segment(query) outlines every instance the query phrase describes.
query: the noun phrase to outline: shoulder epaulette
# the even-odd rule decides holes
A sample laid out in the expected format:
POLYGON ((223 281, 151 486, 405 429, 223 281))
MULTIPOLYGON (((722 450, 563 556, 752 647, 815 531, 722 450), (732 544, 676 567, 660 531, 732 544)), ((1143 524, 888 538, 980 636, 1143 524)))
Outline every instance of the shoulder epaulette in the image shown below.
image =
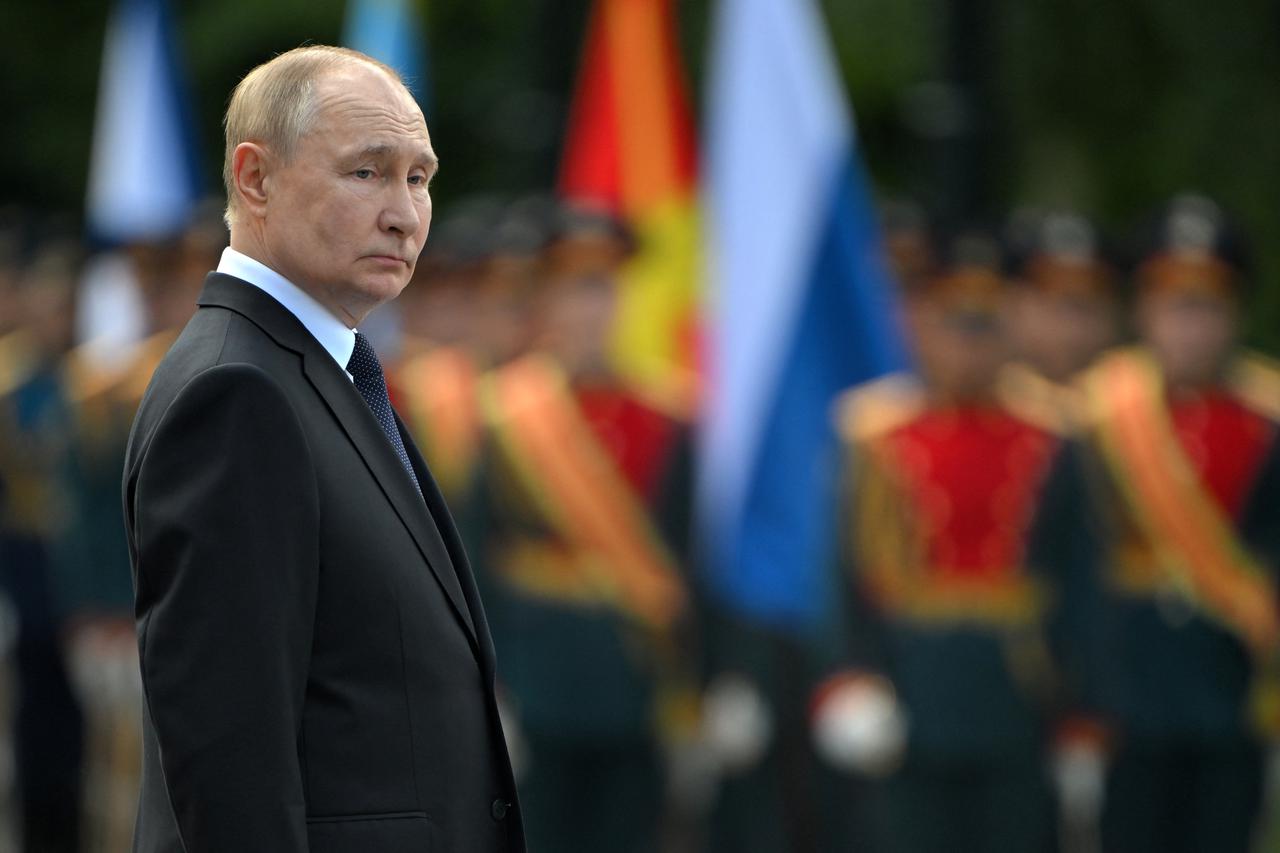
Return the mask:
POLYGON ((69 352, 63 360, 63 373, 68 401, 74 405, 84 404, 104 397, 121 379, 126 366, 113 362, 105 364, 94 356, 93 349, 89 344, 80 344, 69 352))
POLYGON ((30 334, 24 330, 20 329, 0 336, 0 396, 6 396, 11 393, 29 377, 36 366, 30 334))
POLYGON ((1245 404, 1267 418, 1280 421, 1280 362, 1267 356, 1254 352, 1245 352, 1237 358, 1230 370, 1229 383, 1245 404))
POLYGON ((846 441, 859 444, 874 440, 909 422, 921 412, 925 404, 924 390, 918 378, 908 373, 896 373, 849 389, 837 399, 834 409, 838 430, 846 441))
POLYGON ((74 404, 86 404, 98 400, 126 399, 139 403, 154 370, 176 338, 177 330, 165 330, 132 345, 128 353, 121 359, 104 363, 95 356, 93 347, 89 344, 81 344, 70 352, 64 359, 64 374, 66 378, 68 399, 74 404))
POLYGON ((179 335, 179 329, 169 329, 155 334, 141 342, 134 358, 132 358, 116 390, 122 399, 134 404, 140 403, 156 369, 179 335))
POLYGON ((625 380, 626 391, 639 402, 678 423, 687 425, 692 423, 697 413, 699 393, 698 376, 692 371, 681 371, 673 370, 666 378, 660 381, 641 382, 634 380, 625 380))
POLYGON ((1079 382, 1058 383, 1044 376, 1028 365, 1018 362, 1012 362, 1001 369, 997 382, 996 396, 1000 404, 1012 415, 1045 431, 1060 436, 1070 435, 1077 430, 1084 418, 1086 405, 1083 391, 1079 382))

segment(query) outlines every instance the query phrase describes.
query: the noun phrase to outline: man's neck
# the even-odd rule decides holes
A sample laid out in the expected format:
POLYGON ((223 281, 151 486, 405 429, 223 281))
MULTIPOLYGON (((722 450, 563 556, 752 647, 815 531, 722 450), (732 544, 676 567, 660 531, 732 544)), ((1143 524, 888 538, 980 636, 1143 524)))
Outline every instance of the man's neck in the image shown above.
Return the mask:
POLYGON ((282 277, 291 284, 308 295, 341 322, 349 328, 355 329, 364 318, 368 312, 357 315, 328 299, 324 293, 301 278, 290 274, 283 265, 276 261, 273 254, 267 248, 266 243, 257 232, 233 227, 231 231, 229 244, 230 248, 263 265, 282 277))

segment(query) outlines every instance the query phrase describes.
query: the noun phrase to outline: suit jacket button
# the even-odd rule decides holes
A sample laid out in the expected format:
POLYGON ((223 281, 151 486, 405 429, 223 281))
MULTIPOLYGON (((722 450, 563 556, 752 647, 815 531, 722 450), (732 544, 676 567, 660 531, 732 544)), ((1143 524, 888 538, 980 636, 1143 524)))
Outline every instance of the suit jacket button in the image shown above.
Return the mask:
POLYGON ((507 815, 510 805, 509 803, 501 799, 495 799, 491 805, 491 812, 492 818, 496 821, 503 821, 507 815))

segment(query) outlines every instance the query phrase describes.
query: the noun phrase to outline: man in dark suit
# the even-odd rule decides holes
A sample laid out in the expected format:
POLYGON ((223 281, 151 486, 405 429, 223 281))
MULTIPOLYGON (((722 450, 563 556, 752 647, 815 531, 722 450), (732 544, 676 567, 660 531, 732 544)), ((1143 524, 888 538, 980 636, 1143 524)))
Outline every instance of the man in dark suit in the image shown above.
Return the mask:
POLYGON ((378 358, 356 325, 407 285, 428 230, 432 208, 428 187, 437 163, 421 112, 392 70, 353 51, 317 46, 292 50, 255 69, 236 87, 226 118, 226 177, 231 245, 204 287, 197 312, 156 372, 135 423, 126 462, 124 500, 135 582, 137 624, 145 698, 143 780, 134 851, 270 852, 524 851, 522 828, 493 691, 494 654, 470 570, 440 491, 389 403, 378 358))

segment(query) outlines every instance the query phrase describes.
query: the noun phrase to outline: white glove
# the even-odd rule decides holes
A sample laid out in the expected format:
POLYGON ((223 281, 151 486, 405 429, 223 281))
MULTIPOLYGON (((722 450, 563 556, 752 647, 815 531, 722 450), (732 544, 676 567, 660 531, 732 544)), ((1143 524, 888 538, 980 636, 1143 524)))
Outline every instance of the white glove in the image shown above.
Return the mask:
POLYGON ((125 617, 95 617, 77 620, 68 632, 67 651, 71 681, 84 705, 94 713, 138 713, 141 708, 143 695, 136 634, 133 619, 125 617))
POLYGON ((901 760, 907 743, 907 720, 891 684, 882 677, 859 674, 840 677, 825 689, 814 711, 812 735, 817 752, 837 768, 877 776, 885 775, 894 769, 901 760))
POLYGON ((1064 819, 1071 825, 1093 825, 1100 819, 1105 790, 1106 760, 1104 751, 1096 744, 1080 741, 1071 741, 1056 747, 1052 760, 1052 773, 1064 819))
POLYGON ((702 739, 722 772, 730 774, 740 773, 756 765, 763 757, 773 736, 773 716, 762 694, 754 684, 740 675, 727 674, 713 679, 705 694, 703 706, 702 739))

